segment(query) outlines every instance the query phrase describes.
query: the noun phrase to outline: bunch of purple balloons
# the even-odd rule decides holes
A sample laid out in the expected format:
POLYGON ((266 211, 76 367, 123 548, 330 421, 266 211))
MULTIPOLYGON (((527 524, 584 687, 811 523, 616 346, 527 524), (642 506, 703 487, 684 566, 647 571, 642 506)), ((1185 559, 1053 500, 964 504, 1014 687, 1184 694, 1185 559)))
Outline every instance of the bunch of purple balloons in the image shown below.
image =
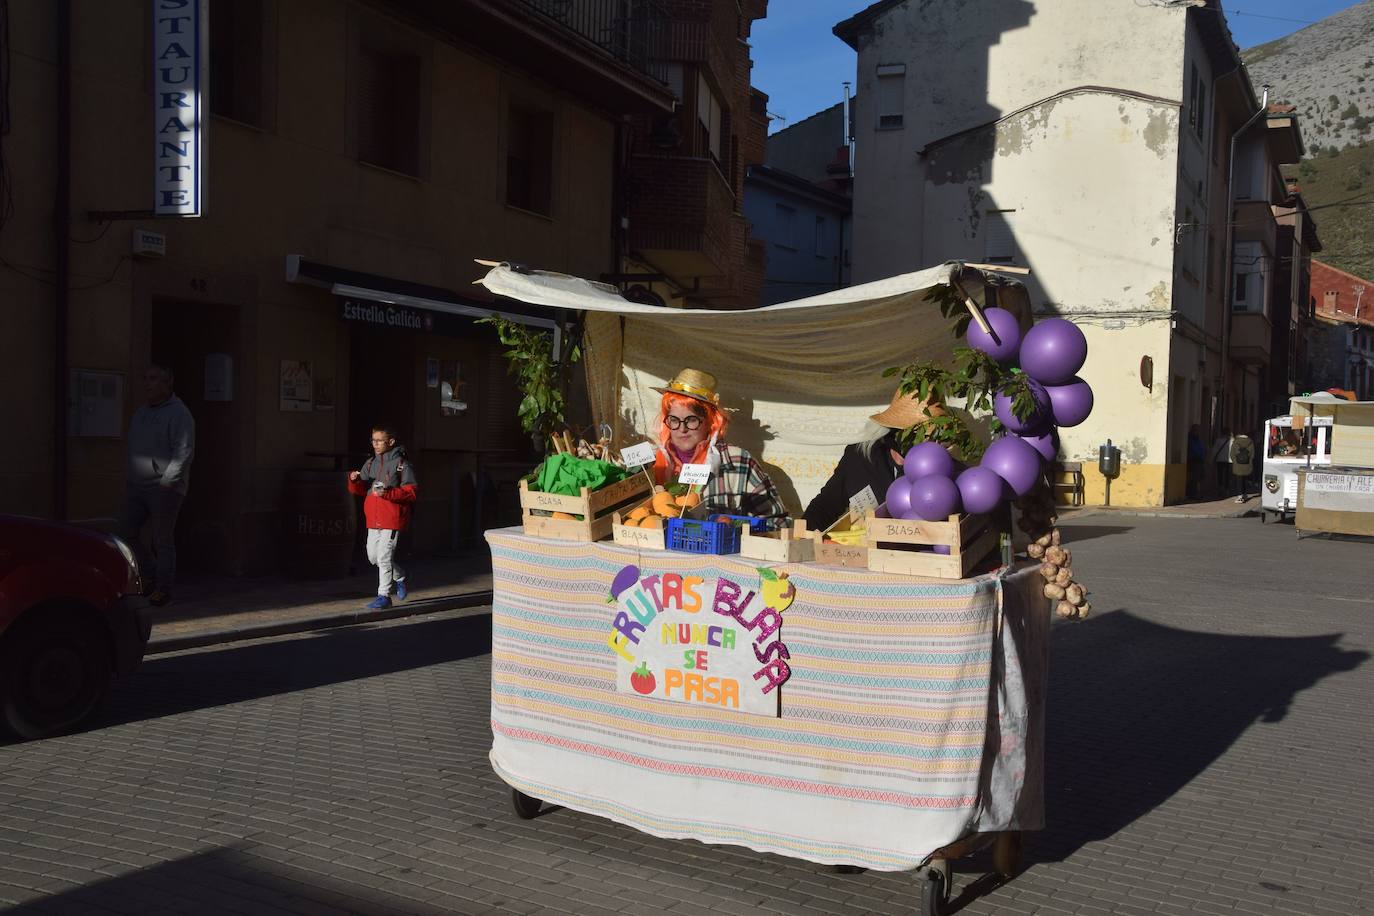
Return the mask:
POLYGON ((969 327, 967 343, 1006 366, 1017 365, 1028 378, 1035 408, 1025 420, 1014 416, 1010 394, 997 394, 994 399, 994 412, 1008 433, 990 444, 978 466, 961 468, 943 446, 930 442, 915 445, 905 456, 904 473, 887 489, 886 510, 893 518, 940 520, 962 511, 975 514, 991 512, 1006 500, 1022 496, 1033 488, 1045 464, 1057 456, 1057 428, 1079 425, 1091 414, 1094 396, 1088 383, 1077 376, 1087 357, 1087 342, 1080 328, 1063 318, 1050 318, 1037 323, 1022 337, 1017 317, 1005 310, 992 307, 983 312, 993 333, 984 332, 976 323, 969 327))

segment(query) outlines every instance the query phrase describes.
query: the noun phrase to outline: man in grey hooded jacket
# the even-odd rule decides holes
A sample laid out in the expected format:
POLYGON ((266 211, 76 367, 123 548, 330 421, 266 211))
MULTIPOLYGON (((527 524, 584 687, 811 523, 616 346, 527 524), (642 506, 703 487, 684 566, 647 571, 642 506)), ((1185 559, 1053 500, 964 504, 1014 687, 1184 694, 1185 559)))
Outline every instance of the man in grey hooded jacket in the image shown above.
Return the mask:
POLYGON ((145 524, 151 523, 155 562, 151 603, 160 607, 170 601, 176 566, 175 527, 179 511, 188 488, 190 468, 194 456, 195 434, 194 420, 186 405, 172 392, 173 376, 169 368, 153 365, 144 373, 144 383, 147 403, 135 412, 128 430, 128 465, 125 501, 120 521, 121 528, 132 545, 141 543, 139 535, 145 524))

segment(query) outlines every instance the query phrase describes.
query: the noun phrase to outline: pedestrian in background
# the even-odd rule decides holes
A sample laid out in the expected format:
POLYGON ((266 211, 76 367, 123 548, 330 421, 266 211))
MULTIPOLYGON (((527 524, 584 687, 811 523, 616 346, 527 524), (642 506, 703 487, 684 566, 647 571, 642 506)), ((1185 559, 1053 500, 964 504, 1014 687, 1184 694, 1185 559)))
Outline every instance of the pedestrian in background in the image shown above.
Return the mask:
POLYGON ((141 565, 154 572, 149 600, 154 606, 163 606, 171 600, 176 570, 175 526, 189 483, 189 476, 195 448, 195 423, 189 409, 173 392, 174 379, 172 371, 164 365, 152 365, 143 373, 146 404, 133 413, 128 432, 128 455, 125 497, 119 520, 120 533, 143 555, 141 531, 150 522, 154 562, 141 565))
POLYGON ((1217 436, 1212 445, 1210 452, 1210 459, 1214 466, 1216 478, 1216 497, 1221 498, 1230 494, 1233 481, 1230 466, 1231 432, 1228 427, 1225 432, 1217 436))
POLYGON ((1204 472, 1207 450, 1201 438, 1199 426, 1195 424, 1189 427, 1187 439, 1187 466, 1186 489, 1188 498, 1193 499, 1200 498, 1204 481, 1204 472))
POLYGON ((364 511, 367 527, 366 549, 368 561, 377 567, 379 582, 377 596, 366 608, 371 609, 384 609, 392 606, 391 596, 393 592, 398 600, 404 600, 408 593, 405 573, 394 559, 398 538, 407 525, 418 493, 415 475, 406 457, 405 449, 397 443, 395 427, 383 424, 372 428, 370 440, 374 455, 360 469, 349 473, 348 490, 355 495, 365 496, 364 511))

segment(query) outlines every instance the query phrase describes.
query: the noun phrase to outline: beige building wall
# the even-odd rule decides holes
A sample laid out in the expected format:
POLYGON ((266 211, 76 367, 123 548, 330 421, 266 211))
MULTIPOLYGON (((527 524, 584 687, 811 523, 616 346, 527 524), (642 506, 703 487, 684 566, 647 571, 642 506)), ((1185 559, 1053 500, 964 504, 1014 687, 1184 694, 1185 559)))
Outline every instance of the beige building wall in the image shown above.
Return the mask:
POLYGON ((1026 282, 1036 314, 1066 316, 1082 327, 1089 341, 1089 360, 1080 374, 1094 386, 1097 407, 1086 424, 1061 431, 1063 459, 1083 462, 1089 503, 1103 500, 1103 479, 1096 473, 1098 446, 1109 437, 1123 449, 1122 476, 1112 486, 1113 505, 1158 505, 1183 495, 1187 425, 1198 418, 1205 376, 1206 232, 1181 229, 1182 222, 1205 222, 1210 131, 1188 137, 1187 68, 1196 60, 1210 93, 1211 77, 1183 6, 1167 7, 1124 0, 1011 2, 980 0, 964 4, 897 4, 859 35, 854 277, 862 282, 950 259, 980 262, 1008 256, 1032 271, 1026 282), (905 67, 901 128, 881 126, 894 69, 905 67), (1142 383, 1142 359, 1152 368, 1142 383), (1180 319, 1198 326, 1180 330, 1180 319))
POLYGON ((1123 475, 1111 490, 1114 504, 1160 505, 1165 494, 1170 338, 1170 303, 1173 295, 1174 213, 1171 204, 1177 148, 1177 109, 1172 105, 1097 91, 1070 94, 932 148, 925 157, 924 250, 928 264, 953 259, 982 260, 1011 244, 1015 262, 1032 270, 1024 280, 1037 313, 1068 316, 1084 330, 1089 342, 1089 361, 1080 374, 1094 386, 1097 407, 1084 425, 1060 431, 1064 460, 1083 462, 1091 480, 1096 471, 1098 446, 1109 438, 1123 449, 1123 475), (1159 367, 1159 383, 1148 389, 1139 380, 1143 356, 1159 367))
MULTIPOLYGON (((330 465, 305 458, 305 452, 347 453, 355 465, 366 449, 349 414, 351 377, 374 362, 328 290, 285 282, 286 255, 466 293, 482 271, 475 257, 515 260, 592 277, 615 268, 611 221, 615 126, 612 115, 472 47, 446 44, 361 4, 321 0, 268 0, 264 4, 264 124, 256 126, 210 117, 203 217, 94 223, 87 211, 145 209, 152 204, 153 148, 149 5, 75 0, 72 21, 72 279, 69 357, 71 367, 124 372, 124 418, 143 401, 138 379, 159 340, 158 315, 170 315, 234 355, 235 399, 197 418, 201 445, 192 478, 192 491, 223 487, 231 500, 227 530, 205 536, 229 539, 233 572, 268 565, 288 468, 330 465), (422 75, 420 166, 416 177, 359 162, 356 87, 360 38, 365 35, 419 55, 422 75), (552 201, 548 216, 506 204, 505 114, 512 99, 552 112, 554 123, 552 201), (278 409, 280 361, 310 360, 315 377, 334 383, 334 409, 291 414, 278 409), (165 234, 168 254, 161 261, 131 258, 131 231, 138 226, 165 234)), ((55 130, 55 10, 44 4, 18 4, 11 9, 13 131, 3 141, 14 179, 15 214, 0 236, 0 283, 8 327, 0 345, 9 385, 25 396, 4 399, 0 421, 27 444, 0 468, 0 511, 53 513, 53 198, 55 130)), ((425 358, 462 359, 470 411, 443 434, 426 429, 427 405, 395 420, 413 436, 446 446, 411 445, 426 501, 432 540, 446 543, 449 489, 454 467, 471 467, 482 427, 500 421, 479 409, 484 402, 507 404, 512 383, 490 358, 494 336, 484 327, 463 338, 388 338, 376 353, 426 405, 425 358)), ((111 518, 122 499, 123 439, 70 438, 69 518, 111 518)))

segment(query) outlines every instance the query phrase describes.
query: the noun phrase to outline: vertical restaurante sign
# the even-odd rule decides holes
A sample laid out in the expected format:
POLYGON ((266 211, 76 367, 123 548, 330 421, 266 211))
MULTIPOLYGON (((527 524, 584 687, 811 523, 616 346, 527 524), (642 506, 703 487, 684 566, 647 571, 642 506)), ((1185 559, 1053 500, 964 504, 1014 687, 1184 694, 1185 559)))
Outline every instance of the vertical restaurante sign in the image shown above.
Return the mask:
POLYGON ((155 187, 154 212, 158 215, 200 216, 202 211, 203 158, 208 112, 208 0, 153 0, 154 62, 155 187))

